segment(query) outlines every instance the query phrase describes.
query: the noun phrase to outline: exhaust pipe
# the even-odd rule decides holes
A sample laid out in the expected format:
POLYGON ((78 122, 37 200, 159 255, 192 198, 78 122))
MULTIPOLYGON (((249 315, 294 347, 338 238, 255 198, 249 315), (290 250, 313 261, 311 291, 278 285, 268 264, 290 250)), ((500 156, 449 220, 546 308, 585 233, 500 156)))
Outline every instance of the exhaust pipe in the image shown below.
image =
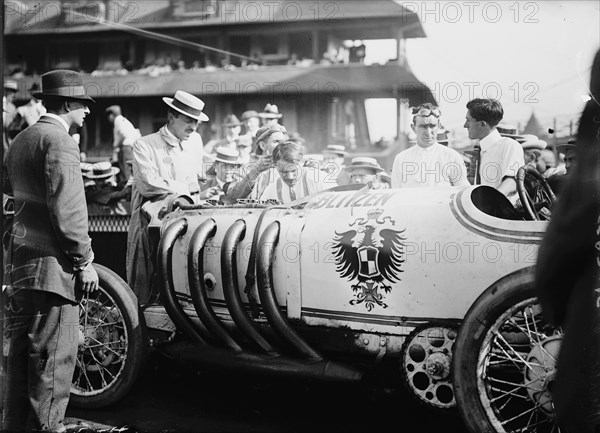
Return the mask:
POLYGON ((356 382, 361 380, 363 376, 363 371, 341 364, 329 361, 314 362, 306 360, 302 361, 283 357, 274 357, 244 352, 234 354, 230 351, 212 347, 207 348, 197 344, 182 341, 161 346, 161 352, 177 360, 218 366, 220 368, 228 368, 238 371, 260 372, 275 375, 283 375, 293 377, 302 376, 322 380, 350 382, 356 382))
POLYGON ((200 224, 191 237, 188 252, 188 277, 191 294, 194 306, 200 320, 214 338, 220 342, 229 349, 239 353, 242 349, 237 343, 229 334, 219 320, 211 306, 208 297, 203 277, 204 273, 203 261, 204 247, 206 242, 209 238, 213 237, 216 231, 216 224, 213 219, 209 219, 200 224))
POLYGON ((172 249, 174 244, 178 237, 185 233, 187 229, 187 220, 184 217, 168 226, 160 240, 158 248, 159 258, 158 276, 161 283, 160 292, 164 302, 166 311, 177 327, 183 331, 192 341, 202 344, 206 344, 205 340, 189 317, 185 313, 183 309, 177 300, 172 279, 172 249))
POLYGON ((270 325, 281 338, 288 343, 304 358, 315 361, 320 361, 324 358, 301 338, 291 326, 280 310, 275 293, 272 280, 272 266, 274 249, 278 242, 280 226, 278 221, 274 221, 266 228, 261 237, 258 245, 257 256, 257 276, 259 296, 261 304, 270 325))
POLYGON ((233 223, 226 233, 223 240, 221 255, 222 282, 226 304, 234 322, 240 331, 266 353, 277 355, 276 351, 271 345, 260 333, 243 307, 237 280, 237 267, 236 254, 237 246, 240 241, 244 237, 246 226, 244 221, 240 219, 233 223))

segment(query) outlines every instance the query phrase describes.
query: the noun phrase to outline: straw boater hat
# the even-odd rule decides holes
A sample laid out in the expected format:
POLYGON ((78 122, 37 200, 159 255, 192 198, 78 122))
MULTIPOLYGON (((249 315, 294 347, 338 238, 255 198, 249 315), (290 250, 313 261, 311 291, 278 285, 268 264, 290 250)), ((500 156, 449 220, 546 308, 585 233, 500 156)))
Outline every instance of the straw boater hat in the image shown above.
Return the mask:
POLYGON ((323 151, 324 154, 333 154, 338 155, 342 157, 346 156, 348 153, 345 149, 345 145, 341 145, 329 144, 323 151))
POLYGON ((220 162, 228 164, 237 165, 242 165, 243 163, 239 156, 239 152, 237 150, 226 147, 219 146, 216 150, 215 162, 220 162))
POLYGON ((4 89, 9 91, 16 92, 18 91, 18 83, 12 80, 5 80, 4 83, 3 87, 4 89))
POLYGON ((228 127, 241 126, 241 123, 237 117, 233 114, 228 114, 222 126, 228 127))
POLYGON ((362 168, 372 169, 376 174, 385 170, 380 166, 375 158, 367 157, 355 157, 351 159, 351 164, 344 169, 351 172, 355 169, 362 168))
POLYGON ((84 178, 91 179, 106 179, 110 177, 119 173, 120 169, 111 165, 110 161, 102 161, 93 164, 89 164, 86 171, 83 171, 83 165, 82 168, 82 174, 84 178))
POLYGON ((257 115, 262 118, 274 119, 278 119, 282 117, 282 114, 280 114, 277 105, 272 104, 268 103, 265 107, 263 111, 257 115))
POLYGON ((515 126, 504 124, 499 124, 496 128, 498 132, 499 132, 501 136, 516 139, 522 138, 522 135, 518 134, 517 135, 517 130, 515 126))
POLYGON ((519 144, 523 145, 522 146, 524 150, 540 150, 540 151, 546 148, 547 146, 547 142, 543 140, 540 140, 537 136, 528 134, 526 140, 519 144))
POLYGON ((532 134, 523 134, 520 136, 515 138, 516 141, 520 144, 522 144, 527 141, 537 140, 538 138, 536 135, 532 134))
POLYGON ((247 110, 249 111, 245 111, 241 116, 241 121, 243 122, 252 118, 258 118, 259 116, 258 112, 254 110, 247 110))
POLYGON ((163 101, 171 108, 185 115, 194 119, 207 122, 209 118, 206 114, 202 112, 205 104, 202 100, 191 94, 184 91, 179 90, 175 92, 174 98, 162 97, 163 101))
POLYGON ((82 76, 79 72, 68 70, 55 70, 43 74, 41 78, 42 90, 39 92, 33 92, 32 95, 34 98, 44 100, 57 98, 62 99, 74 100, 87 103, 92 103, 96 102, 91 97, 87 96, 84 88, 82 76))

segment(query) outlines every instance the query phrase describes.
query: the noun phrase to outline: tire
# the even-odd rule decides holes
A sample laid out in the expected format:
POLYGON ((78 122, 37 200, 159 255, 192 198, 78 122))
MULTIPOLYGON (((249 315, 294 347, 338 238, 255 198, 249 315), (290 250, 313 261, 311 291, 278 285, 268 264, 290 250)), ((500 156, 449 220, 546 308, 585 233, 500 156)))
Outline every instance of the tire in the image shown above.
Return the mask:
POLYGON ((469 309, 461 326, 454 349, 453 370, 455 396, 460 414, 469 431, 474 433, 520 431, 534 432, 561 431, 556 426, 550 390, 556 370, 556 362, 562 339, 562 329, 546 324, 535 293, 533 268, 527 268, 506 276, 495 283, 482 294, 469 309))
POLYGON ((147 353, 147 341, 145 320, 139 309, 137 298, 125 282, 115 273, 102 265, 94 264, 99 277, 99 291, 84 295, 79 304, 79 346, 75 370, 71 387, 70 404, 83 408, 100 408, 114 404, 124 397, 132 386, 143 366, 147 353))

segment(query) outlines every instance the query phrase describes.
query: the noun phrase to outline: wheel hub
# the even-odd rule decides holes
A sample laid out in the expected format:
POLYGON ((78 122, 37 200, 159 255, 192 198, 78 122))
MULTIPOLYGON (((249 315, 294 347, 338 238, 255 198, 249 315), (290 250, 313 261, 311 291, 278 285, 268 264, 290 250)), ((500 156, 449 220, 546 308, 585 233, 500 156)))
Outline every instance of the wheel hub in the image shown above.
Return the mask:
POLYGON ((453 408, 456 404, 453 387, 450 378, 452 359, 452 348, 457 336, 456 329, 443 325, 437 326, 431 324, 415 329, 407 338, 404 344, 402 355, 403 371, 405 381, 410 390, 422 401, 437 408, 453 408))
POLYGON ((448 378, 450 373, 451 358, 448 354, 440 352, 435 352, 430 355, 427 360, 426 365, 426 371, 429 376, 436 380, 443 380, 448 378))
POLYGON ((552 396, 552 388, 556 377, 558 356, 560 351, 562 336, 554 336, 534 344, 526 359, 529 366, 523 369, 524 381, 529 396, 542 410, 548 414, 553 414, 554 410, 552 396))

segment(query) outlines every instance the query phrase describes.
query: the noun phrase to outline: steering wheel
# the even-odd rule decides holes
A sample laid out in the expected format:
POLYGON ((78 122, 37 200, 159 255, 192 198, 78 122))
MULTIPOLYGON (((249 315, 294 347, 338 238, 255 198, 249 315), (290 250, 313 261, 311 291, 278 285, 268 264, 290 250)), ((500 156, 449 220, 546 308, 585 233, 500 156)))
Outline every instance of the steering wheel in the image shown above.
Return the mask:
POLYGON ((556 200, 556 196, 544 177, 532 166, 527 165, 518 169, 516 178, 517 190, 522 205, 526 212, 530 220, 549 220, 551 208, 556 200))

